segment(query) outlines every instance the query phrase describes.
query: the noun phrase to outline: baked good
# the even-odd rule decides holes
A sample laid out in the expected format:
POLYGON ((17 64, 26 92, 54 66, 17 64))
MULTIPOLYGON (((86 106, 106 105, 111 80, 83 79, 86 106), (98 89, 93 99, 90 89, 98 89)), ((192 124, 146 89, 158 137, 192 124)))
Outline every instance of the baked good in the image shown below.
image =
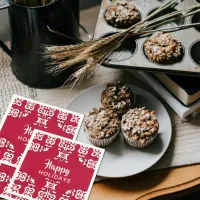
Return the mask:
POLYGON ((156 116, 155 111, 150 112, 144 107, 142 108, 137 108, 129 110, 125 115, 123 115, 121 123, 121 127, 123 135, 127 143, 132 146, 138 148, 143 148, 148 146, 153 142, 156 137, 158 133, 159 128, 159 124, 156 116))
POLYGON ((101 97, 101 101, 104 107, 108 109, 110 109, 116 112, 121 116, 127 112, 128 110, 134 106, 136 99, 136 97, 128 86, 125 85, 120 82, 116 82, 118 83, 108 83, 106 89, 102 92, 101 97))
POLYGON ((145 54, 149 60, 159 64, 169 64, 174 63, 178 61, 180 61, 183 56, 183 47, 180 41, 170 33, 157 32, 151 36, 145 43, 144 46, 144 50, 145 54))
POLYGON ((119 133, 120 129, 120 121, 118 115, 118 114, 111 110, 103 108, 94 108, 87 114, 86 114, 84 122, 84 129, 87 135, 89 141, 94 145, 100 147, 107 146, 109 145, 115 140, 119 133))
POLYGON ((132 2, 125 1, 122 1, 118 2, 114 5, 109 7, 106 11, 104 16, 107 23, 112 26, 119 28, 127 28, 141 21, 141 15, 139 11, 136 7, 136 6, 131 3, 132 2))

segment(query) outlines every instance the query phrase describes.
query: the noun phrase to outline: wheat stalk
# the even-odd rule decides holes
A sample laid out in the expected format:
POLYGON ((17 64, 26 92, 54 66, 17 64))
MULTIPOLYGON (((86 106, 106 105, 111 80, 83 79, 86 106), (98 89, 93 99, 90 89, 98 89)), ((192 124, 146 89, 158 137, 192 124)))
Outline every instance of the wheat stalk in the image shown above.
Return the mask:
MULTIPOLYGON (((180 0, 169 0, 147 17, 138 23, 132 26, 123 32, 117 33, 107 37, 98 39, 91 41, 82 43, 77 45, 55 46, 44 46, 44 58, 50 58, 52 66, 49 67, 47 71, 56 75, 62 72, 66 69, 75 65, 76 65, 82 64, 80 69, 73 74, 66 80, 65 84, 68 83, 73 88, 76 84, 80 84, 86 74, 90 73, 89 77, 100 64, 117 48, 129 37, 136 37, 147 34, 152 33, 159 30, 152 29, 159 25, 171 21, 176 20, 179 18, 184 18, 200 11, 200 4, 196 4, 187 8, 164 15, 160 17, 154 17, 158 14, 164 10, 172 7, 180 3, 180 0), (87 63, 83 64, 82 63, 87 63)), ((173 30, 172 28, 164 29, 164 31, 177 30, 181 28, 185 28, 198 25, 200 24, 198 23, 194 24, 190 24, 182 26, 176 27, 173 30)))

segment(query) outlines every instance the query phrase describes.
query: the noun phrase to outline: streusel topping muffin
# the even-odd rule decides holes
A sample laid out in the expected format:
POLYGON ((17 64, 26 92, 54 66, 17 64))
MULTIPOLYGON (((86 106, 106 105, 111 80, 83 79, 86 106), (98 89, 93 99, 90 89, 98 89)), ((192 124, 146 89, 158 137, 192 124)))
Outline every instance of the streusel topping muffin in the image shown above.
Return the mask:
POLYGON ((117 2, 116 5, 114 5, 108 8, 105 13, 105 19, 109 25, 119 28, 127 28, 141 21, 141 15, 139 11, 136 7, 136 6, 131 3, 132 2, 124 1, 119 1, 121 2, 117 2))
POLYGON ((123 115, 121 123, 121 128, 124 136, 127 141, 131 146, 140 147, 145 147, 149 145, 153 140, 157 134, 159 129, 159 125, 155 111, 150 112, 144 107, 142 108, 137 108, 129 110, 125 115, 123 115))
POLYGON ((182 60, 181 59, 183 55, 183 47, 180 41, 170 33, 169 33, 158 32, 154 34, 145 42, 144 47, 144 49, 145 53, 149 60, 159 64, 167 64, 174 63, 180 60, 182 60))
POLYGON ((88 138, 92 144, 94 144, 96 146, 106 146, 112 143, 117 136, 119 132, 120 128, 120 122, 118 114, 111 110, 103 108, 94 108, 85 116, 84 125, 84 129, 88 136, 88 138))
POLYGON ((110 109, 116 112, 120 115, 121 115, 125 114, 128 110, 134 106, 136 99, 136 95, 134 95, 130 88, 120 82, 116 82, 118 83, 108 83, 106 89, 102 92, 101 97, 101 101, 104 107, 108 109, 110 109))

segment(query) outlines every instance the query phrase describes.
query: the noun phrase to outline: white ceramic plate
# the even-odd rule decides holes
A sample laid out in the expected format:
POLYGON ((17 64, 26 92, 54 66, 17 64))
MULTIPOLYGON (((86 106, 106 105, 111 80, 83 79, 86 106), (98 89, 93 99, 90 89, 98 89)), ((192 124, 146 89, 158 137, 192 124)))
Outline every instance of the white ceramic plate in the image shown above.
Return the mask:
MULTIPOLYGON (((165 108, 158 99, 143 89, 130 85, 128 85, 137 96, 136 106, 141 107, 145 106, 147 109, 156 111, 158 119, 160 126, 159 133, 157 137, 153 143, 148 147, 144 149, 138 149, 128 146, 125 142, 121 133, 115 142, 108 147, 105 148, 106 151, 99 170, 97 175, 101 176, 106 177, 114 178, 125 177, 137 174, 146 170, 155 164, 163 155, 167 149, 169 145, 171 138, 172 130, 171 121, 168 113, 165 108)), ((101 107, 100 96, 106 85, 99 85, 90 88, 84 91, 74 98, 68 106, 68 109, 82 114, 85 114, 94 107, 101 107)), ((87 139, 85 132, 84 134, 83 123, 77 139, 77 140, 84 143, 89 144, 91 143, 87 139)))

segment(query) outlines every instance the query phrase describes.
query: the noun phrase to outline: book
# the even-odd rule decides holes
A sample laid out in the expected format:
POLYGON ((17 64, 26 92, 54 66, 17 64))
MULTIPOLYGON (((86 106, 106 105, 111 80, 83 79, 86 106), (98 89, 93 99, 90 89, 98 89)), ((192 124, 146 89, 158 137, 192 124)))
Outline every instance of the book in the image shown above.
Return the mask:
POLYGON ((200 99, 200 77, 176 75, 172 74, 158 73, 152 73, 152 75, 158 79, 160 83, 166 87, 173 95, 185 105, 188 106, 200 99))
MULTIPOLYGON (((200 99, 195 101, 194 103, 186 106, 178 98, 173 95, 174 94, 162 84, 159 81, 153 74, 148 72, 138 71, 129 70, 130 74, 131 73, 158 93, 173 110, 183 119, 184 119, 200 108, 200 99)), ((165 76, 164 74, 163 76, 165 76)), ((179 87, 180 89, 180 86, 179 87)))

